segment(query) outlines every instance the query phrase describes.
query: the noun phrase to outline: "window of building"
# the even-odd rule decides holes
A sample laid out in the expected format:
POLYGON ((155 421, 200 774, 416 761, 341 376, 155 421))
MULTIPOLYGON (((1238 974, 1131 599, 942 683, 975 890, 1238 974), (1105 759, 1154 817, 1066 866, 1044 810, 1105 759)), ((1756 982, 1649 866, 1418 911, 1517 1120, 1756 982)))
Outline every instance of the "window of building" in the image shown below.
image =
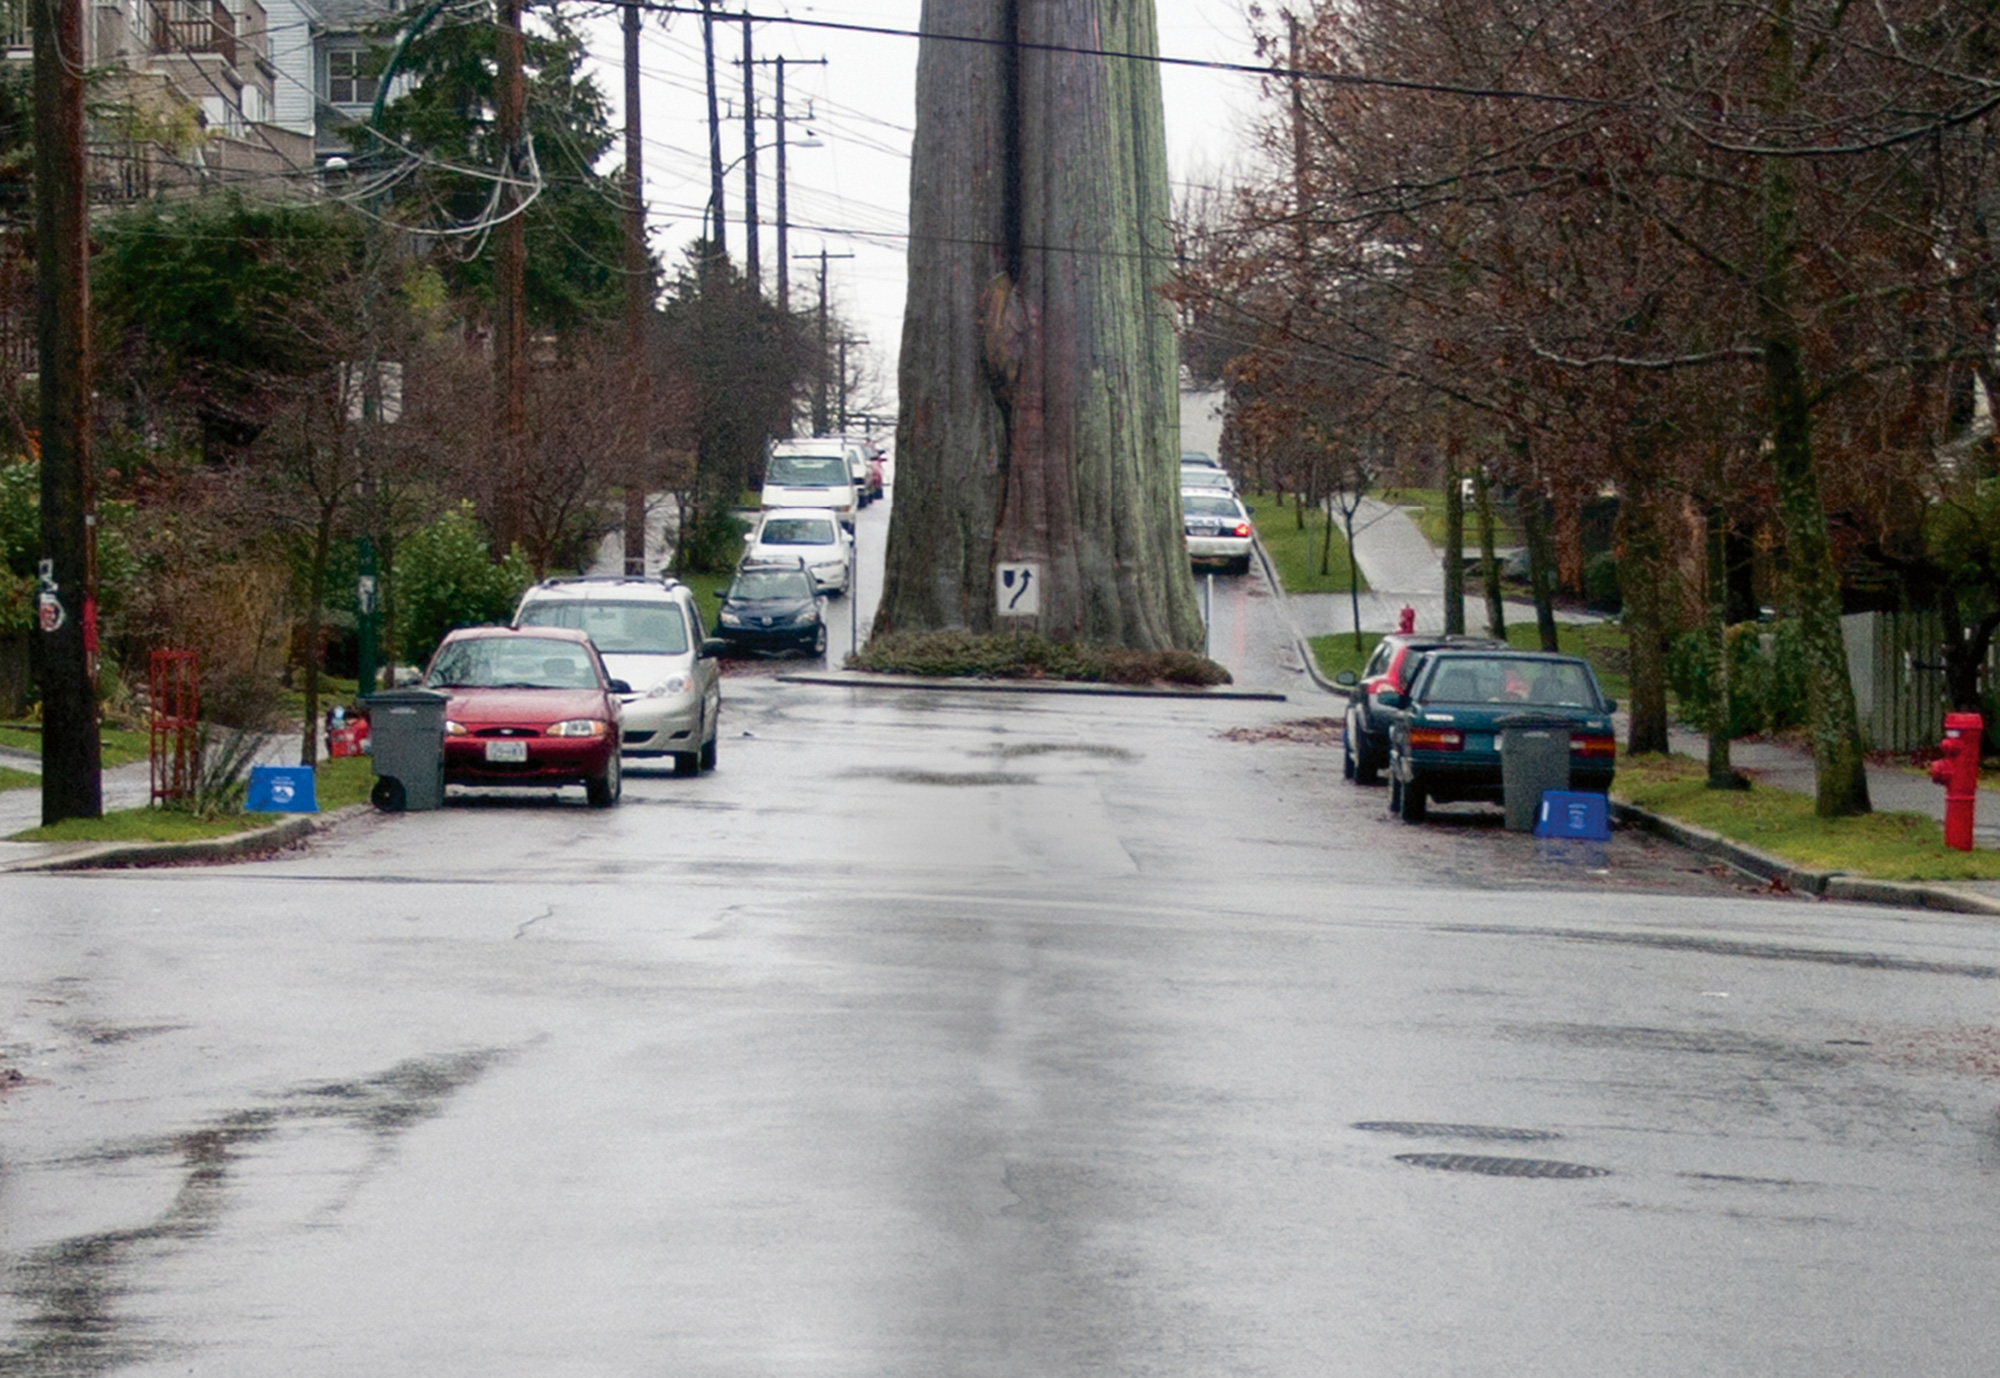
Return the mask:
POLYGON ((334 105, 370 105, 377 96, 381 63, 379 55, 371 50, 358 48, 339 48, 329 50, 327 55, 328 73, 327 99, 334 105))

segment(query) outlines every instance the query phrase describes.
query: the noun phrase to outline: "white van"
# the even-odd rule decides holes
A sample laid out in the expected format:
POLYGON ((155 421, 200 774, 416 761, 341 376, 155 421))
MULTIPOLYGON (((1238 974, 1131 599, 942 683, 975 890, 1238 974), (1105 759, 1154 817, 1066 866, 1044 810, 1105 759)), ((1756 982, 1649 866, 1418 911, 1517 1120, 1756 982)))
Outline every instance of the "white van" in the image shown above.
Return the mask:
POLYGON ((853 530, 859 498, 853 479, 849 443, 836 437, 786 440, 773 443, 767 456, 760 506, 764 509, 803 507, 833 509, 846 529, 853 530))

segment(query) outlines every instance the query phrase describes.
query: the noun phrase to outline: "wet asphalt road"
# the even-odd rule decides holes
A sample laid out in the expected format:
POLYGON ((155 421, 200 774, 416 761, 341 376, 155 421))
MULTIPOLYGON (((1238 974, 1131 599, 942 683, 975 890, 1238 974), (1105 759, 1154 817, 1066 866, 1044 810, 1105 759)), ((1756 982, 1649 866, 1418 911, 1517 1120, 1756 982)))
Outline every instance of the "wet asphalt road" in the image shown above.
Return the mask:
POLYGON ((691 781, 634 769, 615 812, 563 799, 461 800, 441 812, 356 820, 298 852, 253 865, 87 876, 0 876, 0 1061, 30 1078, 0 1099, 0 1375, 868 1375, 1943 1375, 1993 1372, 2000 1287, 2000 931, 1989 922, 1754 896, 1673 851, 1621 836, 1605 876, 1547 864, 1478 809, 1409 829, 1351 786, 1276 633, 1283 617, 1254 581, 1218 581, 1218 643, 1295 697, 1285 704, 861 691, 732 676, 717 773, 691 781))

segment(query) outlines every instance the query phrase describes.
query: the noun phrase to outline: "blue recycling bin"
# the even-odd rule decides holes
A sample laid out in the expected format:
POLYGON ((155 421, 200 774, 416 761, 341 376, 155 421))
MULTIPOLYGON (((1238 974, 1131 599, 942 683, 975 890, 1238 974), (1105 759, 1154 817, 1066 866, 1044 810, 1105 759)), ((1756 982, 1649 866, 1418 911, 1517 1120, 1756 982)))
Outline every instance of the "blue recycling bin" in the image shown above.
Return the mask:
POLYGON ((245 804, 245 812, 268 812, 313 813, 318 811, 314 768, 305 766, 253 766, 250 772, 245 804))

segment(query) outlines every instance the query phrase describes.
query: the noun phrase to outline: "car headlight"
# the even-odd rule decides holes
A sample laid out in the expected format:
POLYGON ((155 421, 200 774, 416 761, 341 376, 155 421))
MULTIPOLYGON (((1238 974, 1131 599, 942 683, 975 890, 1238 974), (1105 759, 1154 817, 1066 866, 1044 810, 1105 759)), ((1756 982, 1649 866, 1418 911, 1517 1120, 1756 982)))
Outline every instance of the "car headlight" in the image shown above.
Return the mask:
POLYGON ((447 736, 467 736, 470 730, 462 723, 448 719, 445 723, 445 732, 447 736))
POLYGON ((732 611, 724 610, 719 614, 719 624, 727 626, 742 626, 742 619, 740 615, 732 611))
POLYGON ((793 613, 788 620, 789 625, 797 626, 813 624, 819 620, 816 607, 808 606, 793 613))
POLYGON ((681 693, 688 687, 689 681, 686 675, 675 675, 654 685, 648 692, 647 697, 652 698, 668 697, 681 693))
POLYGON ((566 720, 553 724, 547 731, 547 736, 569 738, 597 738, 605 736, 609 729, 609 723, 601 719, 590 718, 566 720))

